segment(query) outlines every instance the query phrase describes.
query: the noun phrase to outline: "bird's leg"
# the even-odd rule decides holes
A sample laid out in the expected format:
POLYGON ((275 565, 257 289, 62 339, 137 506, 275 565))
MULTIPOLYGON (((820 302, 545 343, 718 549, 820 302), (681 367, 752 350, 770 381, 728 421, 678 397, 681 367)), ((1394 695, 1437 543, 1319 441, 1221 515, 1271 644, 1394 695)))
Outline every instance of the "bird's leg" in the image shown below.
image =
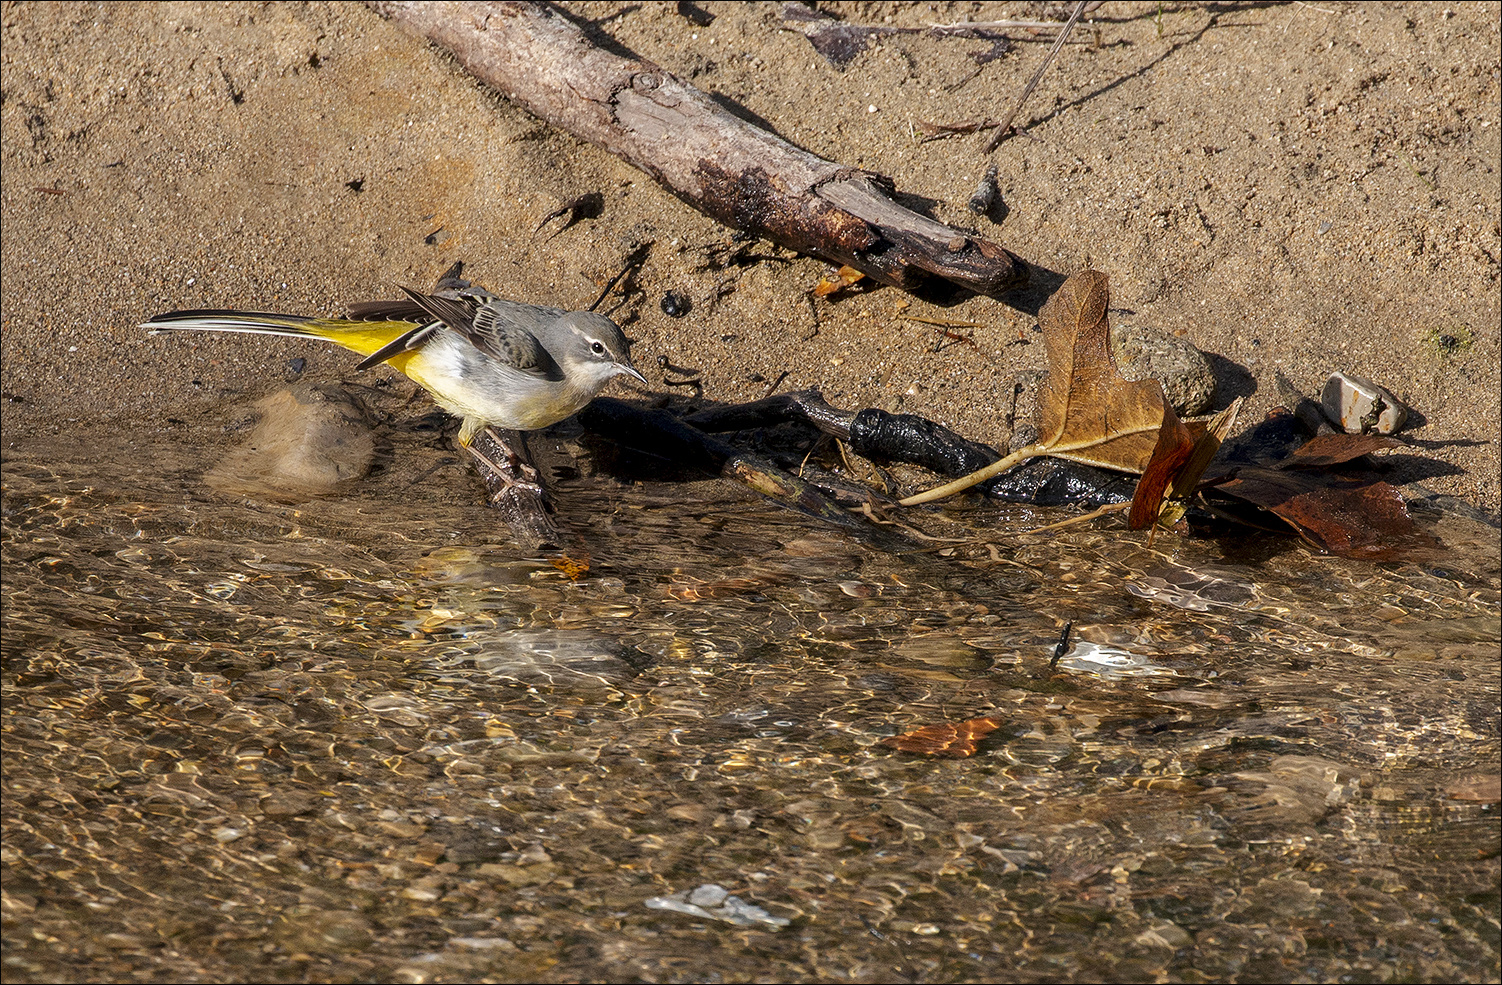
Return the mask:
POLYGON ((523 493, 542 498, 543 492, 538 473, 526 458, 524 439, 518 432, 517 439, 523 443, 521 453, 514 451, 494 428, 488 426, 481 432, 502 454, 506 464, 496 462, 472 443, 464 445, 482 467, 487 486, 492 490, 490 498, 493 504, 509 492, 523 493))
POLYGON ((534 547, 546 544, 560 545, 566 542, 549 515, 544 492, 537 470, 526 461, 524 440, 520 434, 516 434, 521 454, 514 453, 498 433, 488 427, 472 436, 473 445, 464 441, 461 433, 461 443, 476 460, 477 469, 486 485, 490 507, 497 510, 519 540, 534 547))
POLYGON ((493 427, 487 426, 485 431, 493 441, 509 455, 513 468, 521 473, 523 481, 541 488, 539 474, 530 461, 525 432, 513 432, 519 447, 518 450, 511 449, 499 433, 493 427))

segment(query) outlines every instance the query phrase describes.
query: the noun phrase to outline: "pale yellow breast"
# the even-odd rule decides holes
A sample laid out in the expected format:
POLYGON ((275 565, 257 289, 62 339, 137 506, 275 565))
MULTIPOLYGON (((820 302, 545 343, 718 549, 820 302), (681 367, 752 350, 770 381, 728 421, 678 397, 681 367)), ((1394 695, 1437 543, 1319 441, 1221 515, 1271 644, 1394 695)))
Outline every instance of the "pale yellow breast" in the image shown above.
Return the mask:
POLYGON ((506 429, 535 430, 549 426, 575 413, 588 403, 593 393, 581 390, 565 381, 546 380, 506 366, 450 339, 440 337, 407 357, 402 364, 393 358, 392 364, 430 393, 438 404, 453 414, 506 429))

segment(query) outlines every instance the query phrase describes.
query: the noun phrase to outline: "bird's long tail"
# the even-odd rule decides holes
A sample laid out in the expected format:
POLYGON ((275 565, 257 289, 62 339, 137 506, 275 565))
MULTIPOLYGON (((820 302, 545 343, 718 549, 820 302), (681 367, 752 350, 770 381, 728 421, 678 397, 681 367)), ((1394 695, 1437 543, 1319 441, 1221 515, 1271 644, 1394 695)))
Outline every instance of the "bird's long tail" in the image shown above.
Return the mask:
POLYGON ((156 331, 200 331, 244 333, 324 339, 368 357, 384 351, 381 361, 406 348, 406 337, 423 328, 410 321, 392 320, 363 320, 328 318, 218 309, 195 309, 170 312, 154 316, 140 327, 156 331))

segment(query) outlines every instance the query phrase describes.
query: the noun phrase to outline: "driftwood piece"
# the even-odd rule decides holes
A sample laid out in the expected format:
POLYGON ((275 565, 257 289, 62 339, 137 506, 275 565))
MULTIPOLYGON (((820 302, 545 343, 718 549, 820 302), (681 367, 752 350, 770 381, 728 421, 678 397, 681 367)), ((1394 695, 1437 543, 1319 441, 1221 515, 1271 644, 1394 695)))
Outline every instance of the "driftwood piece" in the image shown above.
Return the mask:
MULTIPOLYGON (((846 442, 852 452, 875 462, 900 462, 918 466, 950 478, 966 475, 1002 457, 994 447, 970 440, 939 424, 916 415, 890 413, 874 407, 854 412, 830 406, 816 389, 772 396, 750 403, 707 408, 686 416, 683 423, 703 431, 719 432, 769 427, 792 421, 804 422, 821 432, 846 442)), ((1131 501, 1136 478, 1064 460, 1036 457, 978 486, 976 490, 994 499, 1042 506, 1075 505, 1095 506, 1131 501)))
MULTIPOLYGON (((824 481, 809 482, 705 432, 751 431, 796 421, 847 443, 852 452, 877 462, 906 462, 946 476, 964 475, 1000 457, 1000 453, 924 418, 869 408, 854 413, 829 405, 817 390, 808 390, 774 396, 750 403, 707 408, 683 417, 600 396, 576 416, 581 426, 612 443, 670 461, 673 465, 731 479, 788 508, 840 528, 881 550, 896 550, 911 546, 907 541, 842 506, 850 491, 824 481)), ((532 547, 564 545, 565 538, 553 522, 535 472, 527 461, 523 434, 504 431, 507 446, 497 445, 486 430, 477 435, 473 448, 485 458, 475 464, 490 493, 489 501, 511 528, 518 541, 532 547)), ((1073 504, 1094 506, 1131 499, 1133 480, 1074 463, 1038 457, 976 488, 993 499, 1047 506, 1073 504)), ((872 500, 870 491, 857 487, 856 504, 872 500)))
POLYGON ((1027 278, 1026 264, 1000 246, 903 208, 891 198, 893 183, 883 175, 827 161, 729 113, 705 93, 650 62, 622 57, 598 46, 558 11, 530 2, 369 2, 369 6, 404 30, 443 45, 474 75, 545 121, 600 146, 642 170, 687 203, 726 225, 762 236, 794 250, 858 269, 881 282, 911 291, 937 279, 980 294, 996 295, 1021 285, 1027 278))
POLYGON ((620 445, 733 480, 786 507, 836 526, 880 549, 893 550, 910 545, 905 541, 855 514, 842 509, 815 486, 784 471, 757 456, 735 448, 708 435, 664 411, 647 409, 613 398, 599 397, 577 415, 579 422, 590 431, 620 445))

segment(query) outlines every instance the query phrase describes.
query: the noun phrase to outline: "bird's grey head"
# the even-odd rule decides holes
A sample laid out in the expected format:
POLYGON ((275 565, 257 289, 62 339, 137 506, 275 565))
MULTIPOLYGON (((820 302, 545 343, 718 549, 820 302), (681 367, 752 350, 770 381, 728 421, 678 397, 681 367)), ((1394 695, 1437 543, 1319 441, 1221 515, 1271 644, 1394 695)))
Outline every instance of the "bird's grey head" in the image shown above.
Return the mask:
POLYGON ((590 389, 597 391, 616 375, 627 375, 646 385, 646 380, 636 369, 631 360, 629 350, 631 343, 612 320, 596 312, 578 311, 565 314, 556 324, 559 330, 566 335, 566 340, 553 354, 566 375, 581 382, 588 381, 590 389))

